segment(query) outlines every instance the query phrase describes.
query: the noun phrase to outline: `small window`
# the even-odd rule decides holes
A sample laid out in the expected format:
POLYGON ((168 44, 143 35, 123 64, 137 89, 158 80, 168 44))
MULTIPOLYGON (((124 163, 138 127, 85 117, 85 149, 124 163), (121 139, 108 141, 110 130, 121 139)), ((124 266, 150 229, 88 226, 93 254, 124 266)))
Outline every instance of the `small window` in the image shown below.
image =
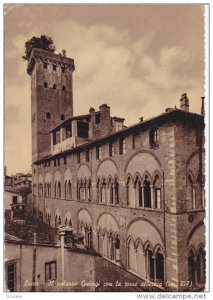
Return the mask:
POLYGON ((6 262, 6 279, 7 289, 11 292, 15 292, 16 290, 16 263, 14 262, 6 262))
POLYGON ((62 74, 63 73, 65 73, 65 67, 61 67, 62 74))
POLYGON ((13 204, 17 204, 18 201, 16 200, 18 199, 17 196, 13 196, 13 200, 12 198, 13 204))
POLYGON ((65 120, 65 115, 63 114, 61 114, 61 120, 65 120))
POLYGON ((64 158, 64 165, 66 165, 67 161, 66 156, 64 158))
POLYGON ((62 86, 62 91, 66 91, 66 86, 62 86))
POLYGON ((57 159, 58 162, 58 166, 60 166, 60 158, 57 159))
POLYGON ((109 155, 110 157, 114 157, 115 155, 115 146, 113 142, 110 142, 109 145, 109 155))
POLYGON ((96 149, 96 160, 101 160, 102 153, 101 152, 101 146, 97 146, 96 149))
POLYGON ((150 141, 150 145, 151 147, 156 146, 158 146, 159 142, 159 132, 158 128, 154 128, 152 129, 151 129, 149 134, 150 136, 149 135, 150 141))
POLYGON ((89 150, 86 150, 86 162, 89 162, 89 150))
POLYGON ((44 88, 48 88, 48 86, 47 82, 44 82, 44 88))
POLYGON ((49 281, 50 280, 56 280, 57 278, 57 266, 56 261, 53 261, 45 263, 45 282, 49 281))
POLYGON ((119 141, 119 154, 121 155, 126 153, 126 145, 125 138, 121 138, 119 141))
POLYGON ((81 152, 77 153, 77 163, 80 163, 81 161, 81 153, 79 153, 81 152))
POLYGON ((56 71, 56 65, 53 65, 53 70, 56 71))
POLYGON ((47 69, 47 65, 48 66, 46 62, 44 62, 43 67, 44 65, 44 69, 47 69))
POLYGON ((56 89, 57 87, 57 85, 55 83, 53 86, 53 89, 56 89))
POLYGON ((49 112, 46 113, 46 118, 49 119, 51 118, 51 113, 49 112))
POLYGON ((196 129, 196 137, 195 135, 196 142, 196 146, 199 146, 201 141, 201 130, 200 129, 196 129))

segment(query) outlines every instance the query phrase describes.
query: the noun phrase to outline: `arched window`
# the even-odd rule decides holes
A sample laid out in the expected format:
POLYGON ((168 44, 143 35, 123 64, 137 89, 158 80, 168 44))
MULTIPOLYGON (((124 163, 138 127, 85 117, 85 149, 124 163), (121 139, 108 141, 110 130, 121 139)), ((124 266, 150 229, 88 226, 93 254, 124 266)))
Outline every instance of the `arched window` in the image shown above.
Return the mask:
POLYGON ((116 236, 115 241, 115 260, 116 262, 120 262, 120 238, 119 240, 118 236, 116 236))
POLYGON ((91 201, 91 180, 89 179, 88 183, 88 187, 87 200, 90 201, 91 201))
POLYGON ((158 146, 159 144, 159 132, 158 128, 152 128, 149 133, 149 138, 150 146, 153 147, 158 146))
POLYGON ((155 270, 154 264, 155 262, 154 261, 153 252, 149 246, 148 245, 146 252, 147 268, 147 273, 148 277, 150 280, 154 280, 155 279, 154 268, 155 270))
POLYGON ((140 178, 137 175, 135 183, 136 200, 136 204, 138 207, 142 207, 143 206, 142 199, 142 187, 140 178))
POLYGON ((102 182, 101 189, 101 200, 100 198, 101 201, 99 202, 104 203, 106 203, 106 184, 105 177, 102 182))
POLYGON ((57 182, 55 182, 54 187, 54 197, 57 198, 57 182))
POLYGON ((195 193, 195 189, 191 175, 188 175, 187 178, 187 199, 189 206, 188 204, 189 209, 194 209, 196 208, 195 193))
POLYGON ((65 181, 64 188, 64 198, 67 199, 67 181, 65 181))
POLYGON ((70 180, 69 180, 67 188, 67 199, 72 199, 71 192, 71 184, 70 180))
POLYGON ((85 182, 84 184, 83 180, 80 181, 79 191, 80 195, 80 199, 81 201, 85 201, 85 195, 86 197, 85 190, 85 182))
POLYGON ((77 187, 76 193, 77 191, 77 199, 79 200, 80 199, 79 186, 79 180, 77 180, 76 189, 77 187))
POLYGON ((115 178, 114 185, 114 195, 115 197, 114 202, 115 204, 119 204, 119 184, 117 180, 117 178, 115 178))
POLYGON ((158 251, 155 256, 156 270, 156 279, 159 283, 160 282, 164 283, 164 258, 163 254, 158 251))
POLYGON ((127 178, 126 187, 126 205, 129 206, 130 200, 130 186, 129 188, 130 182, 130 177, 127 178))
POLYGON ((154 181, 153 185, 154 193, 154 208, 159 209, 161 209, 161 183, 159 175, 156 175, 154 181))
POLYGON ((53 84, 53 89, 57 89, 57 85, 55 84, 53 84))
POLYGON ((57 187, 58 191, 57 190, 58 193, 57 194, 58 198, 61 198, 61 184, 59 180, 57 187))
POLYGON ((200 248, 197 256, 196 265, 197 282, 197 283, 204 284, 205 282, 205 252, 202 248, 201 246, 200 248))
POLYGON ((205 208, 205 203, 204 186, 204 180, 202 175, 200 174, 199 173, 197 177, 196 188, 196 204, 197 208, 205 208))
POLYGON ((195 264, 195 256, 192 250, 190 250, 188 258, 188 279, 191 283, 192 281, 192 284, 195 284, 195 269, 196 271, 195 264))
POLYGON ((144 207, 151 208, 151 194, 150 181, 147 179, 149 179, 148 176, 146 176, 144 182, 143 181, 144 195, 144 207))
POLYGON ((100 201, 100 192, 101 188, 100 187, 100 179, 98 179, 97 184, 97 203, 101 202, 100 201))

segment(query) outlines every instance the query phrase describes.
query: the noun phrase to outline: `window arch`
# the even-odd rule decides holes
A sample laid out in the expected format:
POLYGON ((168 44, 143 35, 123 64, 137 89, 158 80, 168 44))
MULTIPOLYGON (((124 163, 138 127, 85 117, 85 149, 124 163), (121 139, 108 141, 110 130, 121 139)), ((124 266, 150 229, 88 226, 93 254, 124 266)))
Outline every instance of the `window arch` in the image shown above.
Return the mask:
POLYGON ((151 208, 151 193, 150 180, 148 176, 149 175, 146 175, 144 180, 143 183, 144 199, 144 207, 151 208))
POLYGON ((57 197, 60 198, 61 198, 61 185, 60 180, 57 185, 57 197))
POLYGON ((115 204, 119 204, 119 185, 117 177, 115 177, 114 184, 114 202, 115 204))
POLYGON ((196 261, 196 269, 197 279, 197 283, 204 284, 205 282, 205 252, 202 247, 199 247, 199 249, 196 261))
POLYGON ((100 193, 101 189, 100 180, 98 177, 97 184, 97 203, 101 202, 100 201, 100 193))
POLYGON ((165 283, 164 282, 165 271, 164 268, 164 255, 162 253, 160 248, 158 248, 157 252, 155 254, 155 265, 156 263, 155 270, 156 270, 155 279, 156 280, 159 282, 165 283))
POLYGON ((140 175, 137 175, 135 181, 135 186, 136 202, 136 206, 138 207, 142 207, 143 205, 142 191, 142 187, 141 180, 139 176, 140 175))
POLYGON ((154 208, 157 209, 161 209, 161 180, 159 175, 157 174, 154 179, 153 185, 154 193, 154 208))
POLYGON ((195 274, 196 270, 195 263, 195 255, 193 250, 191 249, 189 253, 188 260, 188 278, 191 283, 192 281, 193 286, 195 283, 195 274))
POLYGON ((199 209, 200 208, 205 208, 205 202, 204 185, 204 180, 202 174, 198 174, 197 176, 196 187, 196 203, 199 209))
POLYGON ((195 188, 193 180, 191 174, 188 174, 187 179, 187 198, 189 209, 195 209, 196 207, 195 190, 195 188))
POLYGON ((106 203, 107 196, 106 193, 106 182, 105 178, 103 178, 101 186, 101 195, 100 202, 102 203, 106 203))

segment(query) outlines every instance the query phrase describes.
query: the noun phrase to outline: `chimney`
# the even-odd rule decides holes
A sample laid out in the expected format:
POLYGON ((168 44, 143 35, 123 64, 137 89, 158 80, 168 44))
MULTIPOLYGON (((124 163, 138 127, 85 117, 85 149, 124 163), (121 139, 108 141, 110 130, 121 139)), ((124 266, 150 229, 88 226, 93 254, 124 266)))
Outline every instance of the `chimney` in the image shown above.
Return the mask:
POLYGON ((111 122, 110 113, 110 108, 107 104, 103 104, 99 107, 101 115, 100 117, 101 131, 101 135, 104 136, 109 134, 110 132, 110 120, 111 122))
POLYGON ((95 130, 96 130, 95 117, 95 110, 92 106, 89 110, 89 113, 91 117, 90 119, 89 128, 89 138, 92 139, 94 138, 95 130))
POLYGON ((204 103, 205 97, 201 97, 201 102, 202 100, 201 107, 201 115, 204 116, 205 114, 205 107, 204 103))
POLYGON ((182 95, 180 101, 180 109, 188 112, 189 110, 189 99, 187 98, 187 94, 185 93, 183 94, 182 95))

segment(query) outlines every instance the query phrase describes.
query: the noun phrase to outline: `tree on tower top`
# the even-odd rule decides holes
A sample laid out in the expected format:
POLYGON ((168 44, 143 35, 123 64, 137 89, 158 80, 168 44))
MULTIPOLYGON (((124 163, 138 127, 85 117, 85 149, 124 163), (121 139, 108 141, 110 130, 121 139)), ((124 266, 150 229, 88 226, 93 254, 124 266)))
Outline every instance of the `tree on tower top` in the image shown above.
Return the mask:
POLYGON ((51 52, 55 52, 56 48, 54 44, 54 42, 52 38, 45 35, 41 35, 40 37, 33 37, 26 42, 25 45, 25 54, 21 57, 25 60, 29 60, 30 55, 34 47, 35 48, 40 49, 51 52))

